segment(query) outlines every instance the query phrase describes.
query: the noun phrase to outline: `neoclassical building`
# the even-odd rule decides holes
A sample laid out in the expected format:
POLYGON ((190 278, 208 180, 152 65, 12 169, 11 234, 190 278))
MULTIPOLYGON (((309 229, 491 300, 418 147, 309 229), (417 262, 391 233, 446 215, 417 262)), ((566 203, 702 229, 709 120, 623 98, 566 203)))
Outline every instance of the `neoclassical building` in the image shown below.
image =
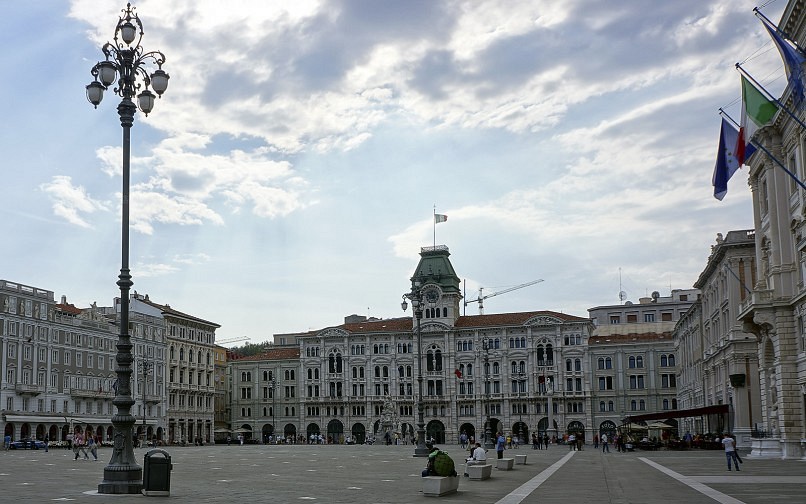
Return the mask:
POLYGON ((208 443, 214 441, 214 413, 216 401, 216 357, 215 332, 220 325, 179 311, 167 304, 163 305, 150 300, 148 295, 134 293, 130 302, 130 313, 163 318, 165 336, 164 345, 167 361, 163 375, 161 362, 155 365, 156 374, 167 390, 167 442, 172 443, 192 443, 198 440, 208 443))
POLYGON ((727 422, 708 426, 701 418, 691 417, 686 419, 686 428, 692 432, 729 432, 735 434, 739 448, 749 448, 751 444, 751 431, 761 423, 761 409, 758 358, 758 340, 755 334, 746 332, 737 316, 741 304, 747 302, 755 281, 755 236, 752 230, 729 231, 726 236, 718 235, 705 268, 694 285, 703 294, 692 309, 690 317, 681 320, 676 329, 676 348, 681 359, 681 402, 688 408, 700 408, 722 405, 728 405, 727 422))
POLYGON ((349 436, 358 443, 372 436, 383 442, 382 418, 392 419, 393 431, 403 442, 410 442, 416 433, 421 372, 424 423, 427 435, 440 442, 455 443, 462 431, 481 440, 488 418, 492 430, 528 437, 534 431, 556 434, 572 431, 592 438, 587 364, 581 365, 593 326, 587 318, 547 311, 461 316, 460 281, 450 262, 447 246, 422 247, 420 261, 412 277, 412 289, 422 297, 419 327, 423 347, 418 349, 418 317, 414 316, 382 320, 351 316, 339 325, 302 333, 275 335, 275 340, 288 344, 268 351, 265 355, 230 362, 233 386, 233 428, 266 434, 282 427, 284 436, 320 434, 337 443, 349 436), (271 379, 279 380, 276 399, 272 394, 271 379), (384 411, 390 400, 394 410, 392 416, 384 411), (422 353, 422 371, 418 366, 418 350, 422 353), (287 353, 286 347, 295 349, 297 354, 287 353))
POLYGON ((637 304, 627 301, 622 304, 601 306, 588 309, 595 328, 586 352, 586 365, 590 372, 592 409, 594 421, 600 432, 613 433, 617 425, 654 419, 664 421, 679 432, 678 375, 680 369, 673 336, 673 328, 699 297, 699 289, 678 289, 663 297, 657 291, 648 297, 640 298, 637 304))
POLYGON ((52 291, 0 279, 0 342, 2 346, 0 369, 2 376, 0 391, 0 421, 4 434, 16 439, 29 437, 54 441, 67 441, 74 432, 91 432, 104 440, 111 440, 113 429, 111 422, 115 382, 114 363, 117 337, 112 322, 93 311, 83 311, 68 303, 64 297, 57 304, 52 291))
MULTIPOLYGON (((758 339, 758 358, 761 408, 759 429, 753 440, 754 453, 789 458, 806 458, 806 383, 806 231, 806 192, 769 156, 760 150, 749 159, 749 185, 752 193, 756 260, 752 292, 740 303, 738 317, 744 322, 744 331, 751 333, 758 339)), ((781 109, 769 124, 755 132, 754 139, 801 180, 806 180, 804 127, 781 109)), ((778 26, 783 32, 802 47, 806 46, 806 0, 789 0, 778 26)), ((793 106, 792 88, 788 86, 780 100, 791 110, 796 110, 799 117, 804 118, 802 110, 793 106)))

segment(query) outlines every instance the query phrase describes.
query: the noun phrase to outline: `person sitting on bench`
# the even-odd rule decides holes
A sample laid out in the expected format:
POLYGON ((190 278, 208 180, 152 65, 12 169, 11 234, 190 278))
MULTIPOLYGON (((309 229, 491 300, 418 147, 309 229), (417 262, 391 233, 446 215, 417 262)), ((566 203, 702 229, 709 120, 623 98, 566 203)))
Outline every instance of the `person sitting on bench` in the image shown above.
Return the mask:
POLYGON ((466 465, 464 473, 465 478, 469 476, 467 470, 468 466, 475 465, 483 465, 487 464, 487 458, 486 451, 482 448, 480 443, 477 442, 470 457, 466 459, 466 465))

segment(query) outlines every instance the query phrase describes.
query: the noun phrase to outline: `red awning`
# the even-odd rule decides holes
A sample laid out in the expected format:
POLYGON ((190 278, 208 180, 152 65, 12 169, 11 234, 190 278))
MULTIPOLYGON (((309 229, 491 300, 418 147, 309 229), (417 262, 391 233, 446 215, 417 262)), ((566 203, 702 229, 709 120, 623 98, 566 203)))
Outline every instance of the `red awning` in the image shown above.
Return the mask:
POLYGON ((694 417, 715 414, 722 414, 729 413, 729 405, 725 404, 682 410, 671 410, 658 413, 653 413, 641 415, 627 416, 627 422, 654 420, 672 418, 694 417))

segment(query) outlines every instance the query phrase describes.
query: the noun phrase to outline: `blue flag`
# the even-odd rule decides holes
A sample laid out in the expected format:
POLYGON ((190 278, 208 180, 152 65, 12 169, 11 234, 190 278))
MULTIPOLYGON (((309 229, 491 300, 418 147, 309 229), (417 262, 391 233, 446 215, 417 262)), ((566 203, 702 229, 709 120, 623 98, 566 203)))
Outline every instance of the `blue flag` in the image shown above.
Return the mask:
POLYGON ((804 80, 803 65, 806 59, 802 53, 781 37, 777 28, 773 26, 761 19, 763 24, 769 33, 775 44, 783 60, 789 84, 792 90, 793 103, 795 107, 799 107, 803 103, 804 97, 804 80))
MULTIPOLYGON (((737 144, 739 137, 739 132, 733 125, 722 117, 722 121, 717 159, 713 175, 712 182, 714 189, 714 197, 721 201, 727 193, 727 183, 740 166, 739 161, 736 155, 737 144)), ((748 144, 745 148, 745 157, 749 158, 756 150, 755 146, 748 144)))

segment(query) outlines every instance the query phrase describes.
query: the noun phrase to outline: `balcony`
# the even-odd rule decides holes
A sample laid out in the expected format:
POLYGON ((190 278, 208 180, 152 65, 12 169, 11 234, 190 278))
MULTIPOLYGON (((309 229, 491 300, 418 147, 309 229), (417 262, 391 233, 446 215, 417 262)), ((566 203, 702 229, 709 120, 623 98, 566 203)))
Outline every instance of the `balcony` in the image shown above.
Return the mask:
POLYGON ((69 394, 73 397, 96 398, 110 399, 114 398, 114 391, 93 390, 73 388, 69 388, 69 394))
POLYGON ((34 396, 44 392, 44 386, 33 384, 26 384, 18 383, 14 386, 16 394, 34 396))

